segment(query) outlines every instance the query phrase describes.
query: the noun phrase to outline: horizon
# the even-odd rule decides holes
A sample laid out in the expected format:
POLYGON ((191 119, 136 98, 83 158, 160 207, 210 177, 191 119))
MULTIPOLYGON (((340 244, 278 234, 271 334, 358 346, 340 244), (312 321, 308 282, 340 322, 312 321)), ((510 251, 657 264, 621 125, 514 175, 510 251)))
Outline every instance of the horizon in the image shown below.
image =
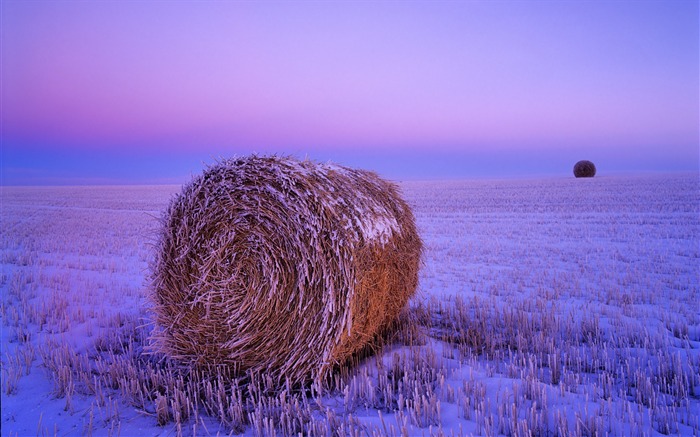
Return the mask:
POLYGON ((95 3, 9 0, 0 4, 2 31, 2 97, 0 185, 75 185, 184 183, 220 158, 252 154, 279 154, 367 169, 393 180, 417 180, 570 176, 575 162, 584 159, 594 162, 600 174, 700 172, 700 7, 698 1, 640 2, 552 2, 528 1, 433 3, 227 3, 163 2, 95 3))
MULTIPOLYGON (((556 173, 500 174, 491 173, 487 174, 455 175, 441 175, 422 177, 394 177, 389 174, 378 172, 370 168, 360 167, 350 167, 374 172, 387 181, 398 184, 417 184, 474 182, 474 183, 503 181, 510 182, 556 181, 570 179, 593 179, 597 180, 635 178, 674 178, 690 176, 700 179, 700 171, 694 170, 678 170, 618 171, 601 173, 597 172, 594 177, 575 177, 572 170, 571 174, 556 173)), ((149 180, 145 181, 131 178, 126 179, 118 178, 113 179, 89 177, 83 178, 72 178, 64 177, 53 180, 39 179, 34 180, 35 183, 22 183, 0 184, 0 191, 5 188, 82 188, 113 187, 153 187, 164 186, 183 187, 202 174, 207 166, 215 163, 202 163, 201 168, 184 177, 169 179, 149 180)), ((337 163, 330 161, 315 161, 321 163, 328 162, 337 163)))

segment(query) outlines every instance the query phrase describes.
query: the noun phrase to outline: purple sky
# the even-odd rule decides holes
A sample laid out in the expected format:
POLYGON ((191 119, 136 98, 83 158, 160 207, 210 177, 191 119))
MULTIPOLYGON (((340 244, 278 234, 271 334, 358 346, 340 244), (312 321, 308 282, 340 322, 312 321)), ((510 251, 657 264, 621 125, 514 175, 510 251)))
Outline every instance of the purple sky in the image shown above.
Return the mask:
POLYGON ((600 173, 663 171, 699 171, 699 1, 575 1, 371 2, 17 1, 2 1, 2 184, 183 182, 218 157, 253 153, 281 153, 367 168, 394 179, 571 175, 573 164, 580 159, 594 160, 600 173))

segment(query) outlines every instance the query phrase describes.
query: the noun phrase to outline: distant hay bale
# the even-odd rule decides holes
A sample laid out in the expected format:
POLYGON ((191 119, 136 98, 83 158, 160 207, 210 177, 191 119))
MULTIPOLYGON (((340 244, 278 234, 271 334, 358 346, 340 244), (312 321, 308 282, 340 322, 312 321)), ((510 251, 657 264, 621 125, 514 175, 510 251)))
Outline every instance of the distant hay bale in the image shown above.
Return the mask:
POLYGON ((152 268, 152 295, 157 327, 154 336, 155 349, 188 366, 231 369, 234 374, 264 373, 280 384, 286 381, 296 384, 323 377, 334 366, 360 350, 393 321, 416 290, 422 244, 410 208, 400 196, 396 186, 367 171, 288 158, 255 156, 221 161, 187 184, 166 210, 152 268))
POLYGON ((575 178, 583 178, 594 177, 596 173, 596 168, 594 164, 590 161, 586 160, 581 160, 576 163, 573 170, 575 178))

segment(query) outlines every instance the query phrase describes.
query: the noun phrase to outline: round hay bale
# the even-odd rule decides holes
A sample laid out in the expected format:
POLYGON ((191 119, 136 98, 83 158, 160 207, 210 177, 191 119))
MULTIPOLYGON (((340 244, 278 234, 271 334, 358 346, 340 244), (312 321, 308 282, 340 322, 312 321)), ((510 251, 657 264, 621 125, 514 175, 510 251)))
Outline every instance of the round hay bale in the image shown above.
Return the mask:
POLYGON ((221 161, 183 187, 182 193, 173 198, 165 214, 152 268, 152 296, 157 327, 154 336, 156 350, 187 366, 224 368, 238 375, 263 373, 281 385, 287 381, 296 384, 325 376, 328 370, 360 350, 393 321, 416 290, 422 245, 411 209, 401 197, 396 186, 367 171, 288 158, 255 156, 221 161))
POLYGON ((577 162, 574 166, 573 172, 576 178, 583 178, 594 177, 596 173, 596 168, 594 164, 590 161, 586 160, 582 160, 577 162))

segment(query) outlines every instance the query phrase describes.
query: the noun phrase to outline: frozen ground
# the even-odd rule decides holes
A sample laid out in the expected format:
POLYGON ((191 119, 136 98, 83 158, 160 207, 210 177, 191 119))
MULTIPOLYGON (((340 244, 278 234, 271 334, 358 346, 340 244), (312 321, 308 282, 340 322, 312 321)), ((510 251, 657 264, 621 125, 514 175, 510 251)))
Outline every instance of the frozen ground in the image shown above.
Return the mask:
POLYGON ((2 187, 0 283, 2 327, 2 435, 121 435, 125 436, 246 434, 357 435, 700 435, 700 188, 698 174, 523 180, 402 183, 403 192, 414 210, 426 248, 419 295, 411 304, 411 315, 420 327, 406 326, 375 355, 339 375, 325 391, 316 386, 305 396, 289 390, 282 397, 265 395, 263 382, 241 387, 188 375, 142 351, 150 328, 145 291, 150 246, 161 210, 178 187, 2 187))

